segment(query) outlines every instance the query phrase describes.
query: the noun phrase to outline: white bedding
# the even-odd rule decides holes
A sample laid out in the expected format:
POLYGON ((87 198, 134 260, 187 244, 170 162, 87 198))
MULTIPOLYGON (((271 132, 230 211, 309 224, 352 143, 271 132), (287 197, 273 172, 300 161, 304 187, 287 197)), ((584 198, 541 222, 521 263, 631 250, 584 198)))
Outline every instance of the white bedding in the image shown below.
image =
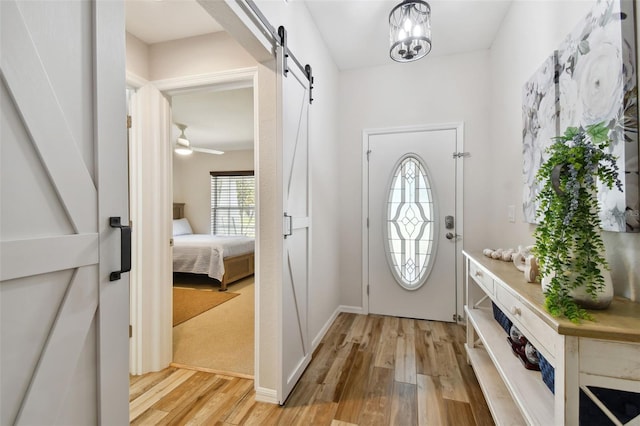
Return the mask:
POLYGON ((255 248, 255 241, 253 238, 241 236, 226 236, 201 234, 174 235, 173 260, 173 271, 201 274, 206 274, 210 277, 221 281, 225 271, 224 268, 223 258, 236 256, 254 252, 255 248))

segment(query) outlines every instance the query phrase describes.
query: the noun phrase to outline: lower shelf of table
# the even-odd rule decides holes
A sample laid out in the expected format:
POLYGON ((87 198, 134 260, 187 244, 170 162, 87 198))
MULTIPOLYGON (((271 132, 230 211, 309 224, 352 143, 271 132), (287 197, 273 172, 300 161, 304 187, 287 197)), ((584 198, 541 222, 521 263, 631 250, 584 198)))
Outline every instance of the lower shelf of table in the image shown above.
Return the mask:
POLYGON ((471 309, 465 308, 469 322, 468 326, 473 326, 484 346, 475 348, 467 347, 468 355, 493 416, 497 424, 532 424, 549 425, 554 424, 554 395, 548 390, 543 382, 539 372, 526 370, 507 344, 505 332, 493 318, 491 311, 483 309, 471 309))

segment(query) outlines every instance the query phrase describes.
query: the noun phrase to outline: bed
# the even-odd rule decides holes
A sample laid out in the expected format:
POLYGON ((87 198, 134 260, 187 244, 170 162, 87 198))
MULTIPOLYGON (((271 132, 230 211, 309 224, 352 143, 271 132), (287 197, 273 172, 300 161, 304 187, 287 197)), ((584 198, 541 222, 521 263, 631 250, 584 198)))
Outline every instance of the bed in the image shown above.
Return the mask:
POLYGON ((239 236, 224 236, 204 234, 193 234, 190 226, 184 215, 184 203, 174 203, 173 208, 174 229, 173 260, 173 271, 181 273, 204 274, 220 282, 220 291, 227 291, 227 285, 238 280, 254 274, 254 262, 255 240, 249 237, 239 236))

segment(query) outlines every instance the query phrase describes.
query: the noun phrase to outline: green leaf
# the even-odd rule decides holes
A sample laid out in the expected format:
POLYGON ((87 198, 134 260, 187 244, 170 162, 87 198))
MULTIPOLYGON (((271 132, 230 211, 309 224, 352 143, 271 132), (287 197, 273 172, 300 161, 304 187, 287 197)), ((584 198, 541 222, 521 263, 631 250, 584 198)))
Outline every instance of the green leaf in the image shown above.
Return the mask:
POLYGON ((601 122, 587 127, 586 132, 590 137, 595 144, 602 142, 610 140, 608 136, 609 131, 604 122, 601 122))

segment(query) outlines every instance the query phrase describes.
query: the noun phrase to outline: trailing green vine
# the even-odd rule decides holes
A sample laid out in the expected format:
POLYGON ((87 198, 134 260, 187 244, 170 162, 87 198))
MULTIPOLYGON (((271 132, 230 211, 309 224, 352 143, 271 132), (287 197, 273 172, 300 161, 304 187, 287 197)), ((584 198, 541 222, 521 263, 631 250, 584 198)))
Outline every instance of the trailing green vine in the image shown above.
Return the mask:
POLYGON ((591 318, 587 311, 579 306, 571 296, 571 290, 582 286, 594 300, 604 288, 605 283, 601 271, 609 268, 604 255, 604 246, 600 233, 599 207, 596 195, 596 178, 610 189, 614 186, 622 190, 615 156, 608 152, 610 141, 607 128, 603 122, 585 127, 569 127, 562 136, 554 138, 554 142, 547 150, 550 156, 537 172, 536 179, 544 185, 537 197, 539 204, 537 215, 542 219, 534 232, 535 242, 534 252, 539 262, 541 277, 553 277, 545 293, 545 307, 553 316, 564 316, 574 322, 591 318))

